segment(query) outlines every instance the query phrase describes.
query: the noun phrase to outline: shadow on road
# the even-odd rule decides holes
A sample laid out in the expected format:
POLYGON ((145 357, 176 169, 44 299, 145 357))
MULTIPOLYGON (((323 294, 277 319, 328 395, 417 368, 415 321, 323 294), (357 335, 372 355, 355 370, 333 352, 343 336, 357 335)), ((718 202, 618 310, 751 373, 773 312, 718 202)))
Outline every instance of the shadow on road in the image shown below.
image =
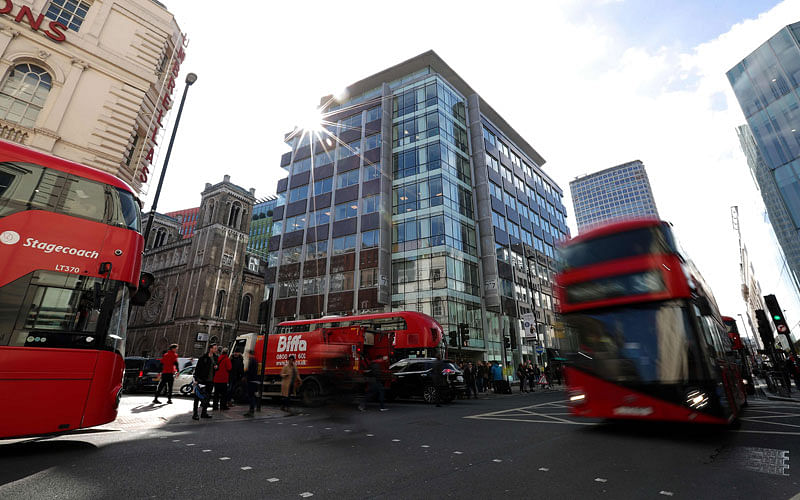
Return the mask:
POLYGON ((617 437, 627 436, 640 438, 665 440, 692 443, 718 443, 722 440, 731 439, 730 427, 716 425, 666 422, 656 422, 623 420, 623 421, 606 420, 595 426, 589 426, 580 430, 583 432, 601 434, 617 437))
POLYGON ((0 446, 0 482, 0 486, 7 484, 59 465, 73 457, 85 457, 88 453, 97 451, 97 447, 90 443, 82 441, 64 440, 37 439, 0 446), (31 457, 35 460, 24 460, 31 457))

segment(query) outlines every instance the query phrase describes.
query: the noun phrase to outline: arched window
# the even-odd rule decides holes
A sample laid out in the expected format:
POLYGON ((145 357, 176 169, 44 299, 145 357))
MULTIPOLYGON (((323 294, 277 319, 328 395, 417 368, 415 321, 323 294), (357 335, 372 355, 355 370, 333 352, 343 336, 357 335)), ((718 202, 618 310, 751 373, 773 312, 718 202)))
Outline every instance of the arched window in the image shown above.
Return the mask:
POLYGON ((252 300, 250 295, 245 295, 242 300, 241 308, 240 313, 239 320, 242 321, 247 322, 249 318, 249 314, 251 306, 252 300))
POLYGON ((52 79, 48 72, 42 68, 31 64, 24 63, 14 66, 9 72, 0 90, 0 118, 28 127, 33 127, 47 97, 52 85, 52 79))
POLYGON ((224 307, 225 303, 226 293, 224 290, 220 290, 217 295, 215 314, 216 317, 222 317, 224 307))
POLYGON ((229 211, 228 222, 228 226, 233 227, 238 229, 242 210, 242 205, 238 202, 234 202, 230 207, 229 211))
POLYGON ((152 247, 150 248, 157 248, 164 245, 167 241, 167 232, 165 228, 158 228, 156 231, 152 247))
POLYGON ((213 224, 214 211, 215 207, 215 203, 213 201, 209 203, 209 207, 207 212, 206 223, 209 224, 213 224))

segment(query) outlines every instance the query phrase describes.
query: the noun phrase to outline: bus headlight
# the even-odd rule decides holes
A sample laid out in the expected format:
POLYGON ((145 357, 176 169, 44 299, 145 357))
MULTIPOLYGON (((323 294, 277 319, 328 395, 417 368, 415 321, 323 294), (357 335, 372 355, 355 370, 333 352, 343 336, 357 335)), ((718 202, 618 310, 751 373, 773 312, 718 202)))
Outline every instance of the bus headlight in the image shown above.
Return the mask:
POLYGON ((699 409, 704 407, 708 405, 709 400, 708 395, 698 390, 689 390, 687 393, 687 397, 686 402, 689 407, 695 409, 699 409))
POLYGON ((586 395, 583 391, 579 390, 574 390, 569 392, 569 398, 570 404, 576 405, 580 405, 585 403, 586 399, 586 395))

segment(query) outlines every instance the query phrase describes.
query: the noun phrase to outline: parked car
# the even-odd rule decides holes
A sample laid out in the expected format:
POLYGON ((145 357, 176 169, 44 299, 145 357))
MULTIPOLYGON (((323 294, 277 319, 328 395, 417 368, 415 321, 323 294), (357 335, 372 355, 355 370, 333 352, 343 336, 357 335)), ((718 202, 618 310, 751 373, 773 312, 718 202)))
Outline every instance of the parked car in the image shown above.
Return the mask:
POLYGON ((143 391, 150 392, 154 392, 157 385, 160 380, 162 368, 161 363, 158 358, 132 357, 125 357, 125 368, 123 378, 123 392, 128 393, 139 392, 143 391))
POLYGON ((192 365, 180 370, 176 376, 173 386, 173 394, 178 393, 185 396, 191 395, 193 391, 193 374, 196 367, 192 365))
POLYGON ((436 402, 438 394, 441 401, 449 402, 457 396, 464 393, 466 388, 462 371, 452 362, 448 360, 443 361, 443 383, 437 386, 434 382, 432 372, 436 358, 408 358, 397 362, 390 366, 392 379, 389 397, 407 398, 420 397, 429 403, 436 402))

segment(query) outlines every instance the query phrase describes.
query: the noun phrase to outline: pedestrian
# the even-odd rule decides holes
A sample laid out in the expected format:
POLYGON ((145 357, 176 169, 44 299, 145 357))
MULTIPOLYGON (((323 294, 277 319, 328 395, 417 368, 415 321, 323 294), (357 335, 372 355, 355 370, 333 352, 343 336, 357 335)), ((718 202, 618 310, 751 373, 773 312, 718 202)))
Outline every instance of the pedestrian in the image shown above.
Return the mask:
POLYGON ((529 389, 531 392, 535 392, 535 388, 537 383, 537 375, 535 367, 531 361, 529 360, 526 367, 526 376, 528 380, 529 389))
POLYGON ((379 358, 375 358, 369 362, 368 368, 364 373, 367 385, 365 398, 359 406, 359 410, 366 411, 366 403, 374 397, 376 397, 379 403, 379 411, 387 411, 384 405, 385 393, 383 370, 379 358))
POLYGON ((526 371, 525 367, 524 362, 521 361, 518 366, 517 370, 517 374, 520 384, 520 393, 526 392, 525 387, 526 375, 526 371))
POLYGON ((484 381, 483 377, 484 375, 484 371, 483 360, 479 360, 475 369, 475 375, 477 388, 478 392, 483 393, 484 391, 484 381))
POLYGON ((246 392, 249 404, 249 411, 243 415, 246 417, 253 417, 256 403, 256 392, 259 383, 258 370, 258 362, 255 356, 255 351, 251 349, 252 350, 248 350, 248 366, 245 376, 246 392))
POLYGON ((301 382, 295 363, 295 355, 289 355, 287 362, 283 367, 281 371, 281 389, 282 403, 281 410, 289 412, 290 394, 300 386, 301 382))
POLYGON ((222 353, 218 359, 216 364, 216 368, 213 380, 214 384, 213 405, 213 410, 229 410, 227 403, 228 383, 230 378, 231 364, 227 348, 223 348, 222 353))
POLYGON ((172 395, 174 379, 174 374, 177 370, 178 364, 177 344, 171 344, 160 360, 162 368, 161 378, 157 386, 153 403, 156 404, 161 404, 158 397, 162 389, 166 389, 167 400, 167 404, 172 404, 172 395))
POLYGON ((503 369, 497 361, 494 361, 491 368, 493 387, 496 394, 501 392, 501 382, 503 379, 503 369))
POLYGON ((467 362, 466 366, 464 370, 464 378, 466 385, 466 398, 469 399, 470 398, 470 394, 474 394, 474 399, 478 399, 477 395, 476 376, 476 370, 473 366, 471 362, 467 362))
POLYGON ((446 389, 447 382, 443 372, 445 368, 442 359, 438 357, 435 360, 431 369, 431 375, 433 384, 436 390, 434 392, 433 397, 436 407, 441 407, 441 402, 443 399, 442 391, 446 389))
MULTIPOLYGON (((234 400, 237 396, 237 389, 247 382, 245 381, 244 362, 242 353, 236 351, 230 356, 231 366, 228 389, 228 406, 233 406, 234 400)), ((243 392, 246 396, 246 385, 243 392)))
POLYGON ((195 368, 193 377, 196 385, 193 406, 193 419, 198 420, 201 418, 211 418, 207 411, 208 409, 213 384, 215 365, 214 357, 216 356, 217 348, 217 344, 210 344, 205 354, 200 357, 195 368), (202 413, 198 417, 198 404, 202 409, 202 413))
POLYGON ((483 380, 484 386, 484 392, 488 392, 491 387, 491 365, 487 360, 484 364, 483 380))

